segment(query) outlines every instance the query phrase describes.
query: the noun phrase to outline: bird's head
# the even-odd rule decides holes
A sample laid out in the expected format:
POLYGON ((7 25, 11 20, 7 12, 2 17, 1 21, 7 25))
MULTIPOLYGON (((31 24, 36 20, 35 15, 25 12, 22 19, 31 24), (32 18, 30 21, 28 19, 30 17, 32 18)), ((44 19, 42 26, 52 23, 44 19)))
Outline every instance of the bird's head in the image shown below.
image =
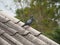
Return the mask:
POLYGON ((31 14, 30 19, 34 20, 33 14, 32 16, 31 14))

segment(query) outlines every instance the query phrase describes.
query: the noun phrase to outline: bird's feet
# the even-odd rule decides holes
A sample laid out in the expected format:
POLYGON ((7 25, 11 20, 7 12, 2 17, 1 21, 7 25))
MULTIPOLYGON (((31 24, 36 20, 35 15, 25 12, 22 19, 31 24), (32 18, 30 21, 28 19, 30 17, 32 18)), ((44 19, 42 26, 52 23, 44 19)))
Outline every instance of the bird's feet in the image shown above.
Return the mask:
POLYGON ((26 26, 23 28, 27 29, 31 26, 26 26))

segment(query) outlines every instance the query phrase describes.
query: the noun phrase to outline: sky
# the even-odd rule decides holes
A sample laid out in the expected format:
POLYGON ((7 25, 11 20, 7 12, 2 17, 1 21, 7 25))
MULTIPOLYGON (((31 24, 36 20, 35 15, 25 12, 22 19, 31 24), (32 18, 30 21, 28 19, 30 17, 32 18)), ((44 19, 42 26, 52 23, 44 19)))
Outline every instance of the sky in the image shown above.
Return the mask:
MULTIPOLYGON (((6 11, 10 13, 15 13, 15 11, 17 8, 17 7, 14 1, 12 0, 0 0, 0 10, 6 11)), ((11 15, 14 16, 16 15, 11 15)))
MULTIPOLYGON (((7 12, 15 14, 15 10, 18 8, 21 8, 20 4, 17 2, 15 4, 14 0, 0 0, 0 10, 7 11, 7 12)), ((28 5, 23 1, 25 0, 22 0, 21 3, 23 7, 26 7, 28 5)), ((29 0, 27 1, 31 2, 29 0)), ((11 15, 14 16, 16 15, 11 15)))

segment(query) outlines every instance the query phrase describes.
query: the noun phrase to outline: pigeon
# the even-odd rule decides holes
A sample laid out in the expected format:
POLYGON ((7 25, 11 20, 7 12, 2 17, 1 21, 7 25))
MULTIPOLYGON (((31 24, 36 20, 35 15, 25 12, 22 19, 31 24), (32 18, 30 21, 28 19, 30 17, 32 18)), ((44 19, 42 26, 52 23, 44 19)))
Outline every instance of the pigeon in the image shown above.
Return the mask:
POLYGON ((27 20, 24 25, 21 26, 23 27, 27 25, 30 26, 34 20, 33 16, 31 16, 30 19, 27 20))

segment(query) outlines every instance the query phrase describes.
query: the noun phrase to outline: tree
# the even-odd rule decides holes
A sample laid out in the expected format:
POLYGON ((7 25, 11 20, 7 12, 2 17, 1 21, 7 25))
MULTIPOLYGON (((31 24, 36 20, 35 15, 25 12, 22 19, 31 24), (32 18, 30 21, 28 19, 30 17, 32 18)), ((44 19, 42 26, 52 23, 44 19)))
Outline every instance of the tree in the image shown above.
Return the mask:
MULTIPOLYGON (((33 27, 39 31, 43 32, 45 34, 51 34, 55 29, 56 28, 58 27, 58 22, 55 20, 59 20, 60 16, 60 13, 58 13, 60 8, 60 6, 57 6, 56 3, 59 3, 59 0, 31 0, 29 7, 30 6, 29 8, 27 5, 27 7, 19 9, 16 10, 16 15, 17 13, 16 18, 17 18, 24 22, 25 21, 31 16, 29 15, 33 15, 35 18, 36 19, 34 23, 33 21, 32 27, 33 27)), ((28 2, 26 2, 26 3, 27 3, 28 2)), ((25 1, 26 1, 26 0, 25 0, 25 1)))
POLYGON ((54 33, 53 31, 51 35, 53 36, 53 40, 60 44, 60 35, 59 37, 60 33, 60 29, 59 28, 55 29, 54 33))
POLYGON ((33 27, 41 31, 42 29, 42 31, 46 30, 50 30, 56 27, 57 25, 58 27, 57 21, 55 20, 59 19, 56 17, 59 17, 58 13, 58 9, 55 4, 56 3, 52 3, 51 1, 44 0, 46 1, 40 0, 32 0, 30 4, 30 7, 25 7, 24 9, 20 8, 22 9, 17 9, 16 14, 18 15, 15 17, 20 18, 21 18, 22 22, 23 21, 27 20, 30 15, 34 15, 34 17, 35 17, 37 21, 34 23, 32 27, 33 27), (35 26, 36 25, 38 26, 35 26))

